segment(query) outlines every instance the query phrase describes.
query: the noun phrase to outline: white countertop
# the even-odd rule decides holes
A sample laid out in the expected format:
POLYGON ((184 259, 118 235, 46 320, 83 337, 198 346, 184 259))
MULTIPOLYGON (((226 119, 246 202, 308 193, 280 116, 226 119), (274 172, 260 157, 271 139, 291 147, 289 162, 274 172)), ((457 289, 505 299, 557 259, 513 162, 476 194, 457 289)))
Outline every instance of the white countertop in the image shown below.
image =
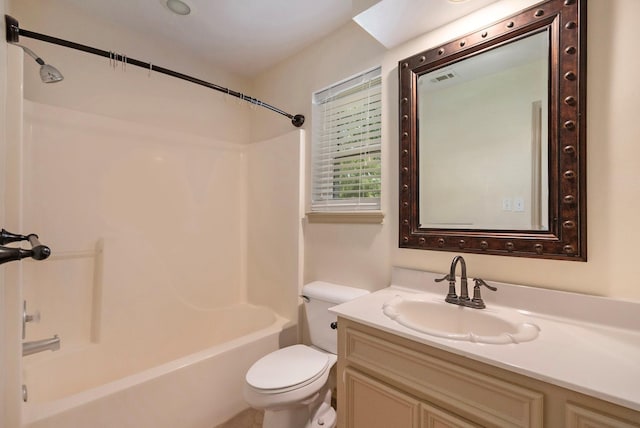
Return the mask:
POLYGON ((448 339, 421 333, 403 326, 384 315, 382 305, 396 296, 413 296, 422 292, 426 298, 444 299, 447 289, 447 281, 437 284, 432 281, 443 274, 394 268, 392 283, 389 287, 334 307, 330 310, 342 317, 415 341, 530 377, 640 411, 640 303, 537 288, 498 283, 487 280, 490 284, 498 286, 498 291, 481 290, 487 306, 483 311, 499 311, 515 309, 518 317, 540 327, 539 336, 533 341, 515 344, 486 344, 448 339))

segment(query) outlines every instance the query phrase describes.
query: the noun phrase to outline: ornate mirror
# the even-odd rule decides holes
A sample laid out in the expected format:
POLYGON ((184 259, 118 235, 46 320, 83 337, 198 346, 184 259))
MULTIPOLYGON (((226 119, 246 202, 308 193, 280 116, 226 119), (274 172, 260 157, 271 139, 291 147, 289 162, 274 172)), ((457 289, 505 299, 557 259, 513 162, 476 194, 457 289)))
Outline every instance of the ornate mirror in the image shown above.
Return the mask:
POLYGON ((586 261, 586 154, 585 149, 586 103, 586 2, 582 0, 547 0, 518 14, 438 47, 419 53, 399 62, 400 96, 400 247, 409 248, 586 261))

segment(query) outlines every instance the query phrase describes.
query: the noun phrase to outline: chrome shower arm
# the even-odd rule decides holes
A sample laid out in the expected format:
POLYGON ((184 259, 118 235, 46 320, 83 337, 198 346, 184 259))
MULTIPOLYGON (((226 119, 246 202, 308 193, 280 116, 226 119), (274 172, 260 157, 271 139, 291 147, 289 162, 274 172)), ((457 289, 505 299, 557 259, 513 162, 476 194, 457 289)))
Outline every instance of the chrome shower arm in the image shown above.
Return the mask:
POLYGON ((45 65, 45 61, 42 59, 30 49, 23 45, 16 43, 12 43, 12 44, 21 48, 30 56, 40 65, 45 65))

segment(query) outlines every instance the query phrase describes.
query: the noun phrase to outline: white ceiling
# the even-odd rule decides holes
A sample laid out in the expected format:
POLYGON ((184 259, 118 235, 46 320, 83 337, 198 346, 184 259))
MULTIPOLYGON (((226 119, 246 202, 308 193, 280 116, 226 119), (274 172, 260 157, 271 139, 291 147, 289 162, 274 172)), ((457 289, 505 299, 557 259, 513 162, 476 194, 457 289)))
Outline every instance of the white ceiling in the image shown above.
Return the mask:
MULTIPOLYGON (((353 18, 352 0, 183 0, 192 8, 189 16, 180 16, 170 12, 163 0, 63 0, 108 22, 137 30, 161 41, 169 39, 226 70, 246 76, 257 74, 343 26, 353 18)), ((387 48, 465 15, 496 0, 469 0, 461 4, 452 4, 447 0, 368 0, 373 6, 362 13, 366 15, 366 23, 358 22, 387 48), (393 18, 388 20, 390 11, 395 11, 393 18), (392 43, 382 37, 391 37, 392 43)))

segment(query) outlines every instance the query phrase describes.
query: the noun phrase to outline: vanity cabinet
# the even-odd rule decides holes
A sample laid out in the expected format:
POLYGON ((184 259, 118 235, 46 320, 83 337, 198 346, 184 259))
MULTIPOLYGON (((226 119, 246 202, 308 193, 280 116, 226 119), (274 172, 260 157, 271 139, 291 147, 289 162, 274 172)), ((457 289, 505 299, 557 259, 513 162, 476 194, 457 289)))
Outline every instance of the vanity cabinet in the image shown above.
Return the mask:
POLYGON ((338 324, 339 345, 338 352, 338 428, 364 428, 535 427, 616 428, 640 427, 640 413, 585 395, 416 342, 340 317, 338 324))

